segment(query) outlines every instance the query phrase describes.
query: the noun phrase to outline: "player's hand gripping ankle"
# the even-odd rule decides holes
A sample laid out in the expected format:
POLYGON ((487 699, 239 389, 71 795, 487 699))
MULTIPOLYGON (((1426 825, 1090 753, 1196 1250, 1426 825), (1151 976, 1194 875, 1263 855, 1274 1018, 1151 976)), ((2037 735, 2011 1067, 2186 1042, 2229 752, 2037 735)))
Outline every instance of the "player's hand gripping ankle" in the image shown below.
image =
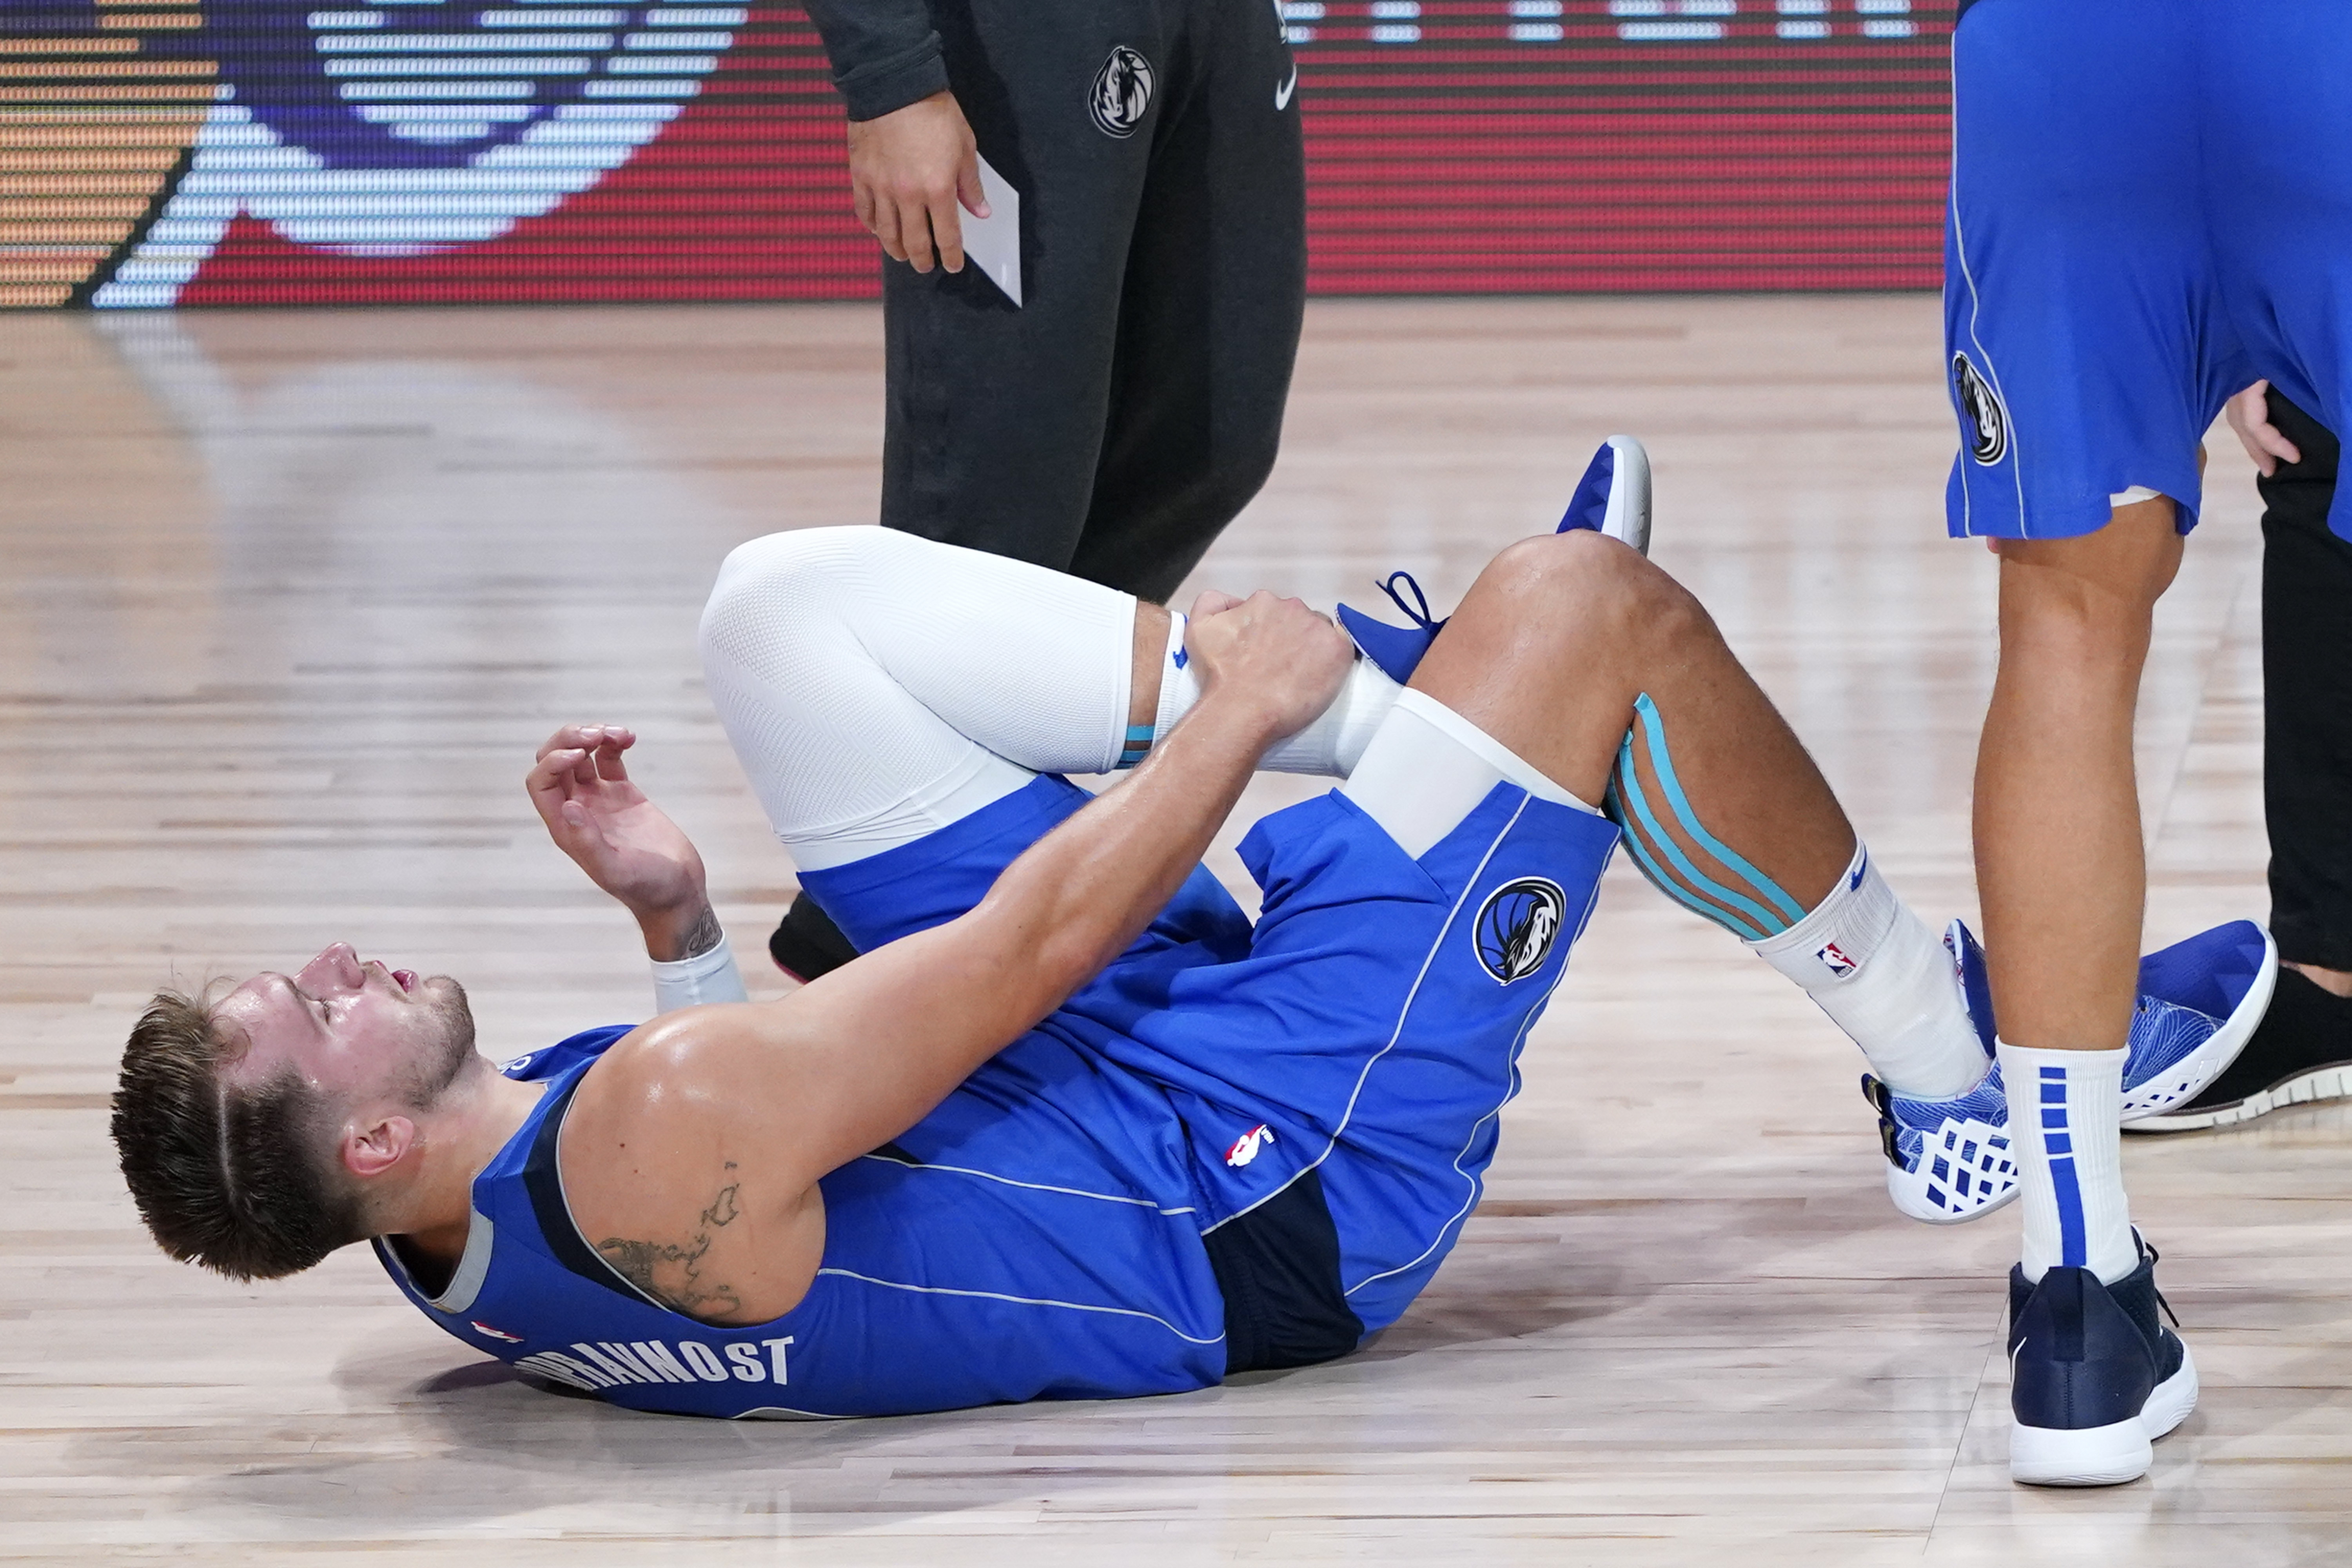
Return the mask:
POLYGON ((1213 591, 1202 594, 1193 604, 1185 644, 1202 687, 1202 704, 1248 714, 1263 724, 1268 746, 1296 733, 1319 716, 1333 701, 1355 658, 1352 643, 1330 620, 1297 600, 1261 591, 1244 600, 1213 591))
POLYGON ((556 844, 603 889, 627 907, 644 930, 650 955, 669 961, 692 955, 675 949, 688 945, 708 910, 704 866, 689 839, 628 777, 622 755, 637 738, 622 725, 566 725, 541 745, 525 783, 532 802, 556 844))

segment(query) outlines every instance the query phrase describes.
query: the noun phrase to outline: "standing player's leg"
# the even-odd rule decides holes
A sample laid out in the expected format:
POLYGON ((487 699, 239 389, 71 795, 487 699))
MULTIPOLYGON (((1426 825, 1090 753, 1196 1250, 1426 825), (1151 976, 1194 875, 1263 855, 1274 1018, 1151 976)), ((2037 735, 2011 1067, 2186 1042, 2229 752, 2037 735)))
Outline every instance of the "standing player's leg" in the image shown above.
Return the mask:
POLYGON ((2197 443, 2232 385, 2215 387, 2232 345, 2217 297, 2197 186, 2199 68, 2183 5, 2057 0, 2049 5, 1971 6, 1953 33, 1955 145, 1947 246, 1947 357, 1964 442, 1948 489, 1950 531, 2000 541, 2000 660, 1976 778, 1975 837, 2002 1077, 2016 1105, 2024 1240, 2011 1280, 2012 1477, 2045 1484, 2113 1484, 2146 1473, 2151 1441, 2183 1420, 2195 1401, 2195 1375, 2181 1342, 2160 1324, 2151 1264, 2129 1222, 2119 1154, 2145 879, 2130 739, 2153 603, 2171 580, 2198 499, 2197 443))
MULTIPOLYGON (((2112 1052, 2119 1068, 2134 1007, 2146 871, 2132 748, 2135 707, 2157 599, 2171 583, 2183 553, 2171 501, 2162 498, 2116 508, 2107 528, 2078 538, 2000 542, 2000 664, 1977 763, 1974 830, 1993 985, 2005 1041, 2035 1048, 2112 1052)), ((2128 1272, 2137 1258, 2124 1214, 2098 1208, 2086 1221, 2089 1264, 2095 1271, 2128 1272)), ((2029 1215, 2027 1271, 2034 1276, 2054 1260, 2029 1215)))
POLYGON ((1086 523, 1069 570, 1161 602, 1171 596, 1215 538, 1261 488, 1273 466, 1303 317, 1306 277, 1305 176, 1296 69, 1275 8, 1262 0, 1206 0, 1192 7, 1187 43, 1193 68, 1167 84, 1166 119, 1153 145, 1121 290, 1108 420, 1086 523))

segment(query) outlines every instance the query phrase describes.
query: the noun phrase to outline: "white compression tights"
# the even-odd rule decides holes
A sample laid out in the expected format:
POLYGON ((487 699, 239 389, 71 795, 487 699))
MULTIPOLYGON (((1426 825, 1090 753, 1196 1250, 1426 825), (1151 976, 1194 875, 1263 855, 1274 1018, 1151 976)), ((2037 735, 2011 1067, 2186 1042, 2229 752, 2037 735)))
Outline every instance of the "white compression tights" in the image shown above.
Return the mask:
MULTIPOLYGON (((700 647, 712 701, 777 835, 803 870, 840 866, 911 842, 1021 788, 1039 772, 1097 773, 1115 769, 1127 741, 1136 603, 1129 595, 1045 569, 873 527, 839 527, 774 534, 740 546, 725 561, 701 620, 700 647)), ((1348 795, 1416 856, 1434 843, 1505 777, 1543 797, 1581 804, 1431 698, 1408 698, 1369 661, 1360 660, 1328 713, 1264 759, 1268 770, 1349 776, 1348 795)), ((1157 729, 1171 726, 1199 695, 1188 671, 1164 660, 1157 729)))
POLYGON ((1041 568, 874 527, 837 527, 775 534, 740 545, 725 561, 702 617, 699 644, 713 703, 777 835, 804 870, 841 865, 919 837, 1020 788, 1039 772, 1100 773, 1117 765, 1127 730, 1135 600, 1129 595, 1041 568))

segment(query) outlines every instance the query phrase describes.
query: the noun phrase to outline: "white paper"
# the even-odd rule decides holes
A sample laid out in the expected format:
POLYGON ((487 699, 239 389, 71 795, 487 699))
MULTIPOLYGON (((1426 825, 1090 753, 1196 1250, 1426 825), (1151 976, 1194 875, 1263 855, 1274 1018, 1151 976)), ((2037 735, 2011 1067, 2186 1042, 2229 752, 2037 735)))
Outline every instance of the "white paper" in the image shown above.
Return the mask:
POLYGON ((1019 194, 981 156, 978 164, 983 196, 992 215, 985 218, 976 217, 967 210, 959 215, 966 257, 997 285, 1017 308, 1023 304, 1020 251, 1019 194))

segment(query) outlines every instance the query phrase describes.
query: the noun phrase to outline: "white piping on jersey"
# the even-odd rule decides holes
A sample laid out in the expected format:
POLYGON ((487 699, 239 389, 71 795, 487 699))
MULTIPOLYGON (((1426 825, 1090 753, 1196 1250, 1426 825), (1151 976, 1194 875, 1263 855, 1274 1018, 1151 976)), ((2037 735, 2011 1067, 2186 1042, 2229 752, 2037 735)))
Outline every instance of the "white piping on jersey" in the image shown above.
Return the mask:
POLYGON ((1447 936, 1494 854, 1522 816, 1533 796, 1523 792, 1523 798, 1481 857, 1433 942, 1401 1006, 1389 1040, 1366 1061, 1350 1093, 1341 1117, 1322 1152, 1265 1196, 1202 1231, 1204 1237, 1276 1197, 1330 1156, 1349 1124, 1371 1068, 1398 1044, 1413 1003, 1447 936))
MULTIPOLYGON (((1565 979, 1565 962, 1550 984, 1528 1012, 1510 1048, 1510 1077, 1503 1097, 1492 1110, 1473 1124, 1465 1142, 1452 1163, 1452 1167, 1466 1183, 1467 1195, 1455 1214, 1441 1224, 1429 1245, 1409 1262, 1369 1276, 1342 1290, 1344 1299, 1370 1284, 1416 1268, 1436 1251, 1450 1229, 1465 1219, 1482 1195, 1479 1182, 1463 1168, 1462 1162, 1477 1141, 1480 1128, 1498 1118, 1501 1110, 1517 1094, 1518 1086, 1517 1060, 1539 1008, 1565 979)), ((1596 876, 1585 910, 1567 946, 1571 949, 1589 921, 1598 899, 1601 879, 1596 876)))
MULTIPOLYGON (((2020 538, 2032 538, 2022 487, 2021 434, 2000 382, 1997 370, 1976 329, 1982 307, 1967 256, 1958 195, 1960 143, 1958 126, 1957 43, 1955 39, 1950 71, 1951 100, 1954 105, 1952 169, 1948 204, 1953 230, 1954 248, 1969 297, 1969 339, 1984 361, 1984 373, 1990 380, 2010 439, 2010 458, 2017 494, 2020 538)), ((1965 478, 1961 484, 1964 531, 1972 527, 1972 508, 1965 478)), ((1948 381, 1952 374, 1948 363, 1943 369, 1948 381)), ((1967 461, 1969 455, 1963 450, 1960 460, 1967 461)))
POLYGON ((791 1420, 832 1421, 859 1418, 829 1413, 809 1412, 792 1407, 765 1405, 740 1412, 729 1418, 739 1420, 791 1420))
POLYGON ((838 1267, 822 1267, 817 1270, 818 1277, 838 1276, 885 1288, 919 1293, 963 1298, 994 1300, 1014 1304, 1033 1305, 1139 1318, 1158 1323, 1188 1342, 1205 1345, 1223 1342, 1224 1333, 1205 1339, 1189 1334, 1166 1319, 1140 1310, 1017 1296, 990 1291, 925 1286, 877 1279, 838 1267))
POLYGON ((859 1158, 876 1160, 907 1169, 919 1171, 936 1171, 967 1175, 1021 1188, 1150 1208, 1163 1215, 1179 1215, 1197 1212, 1193 1206, 1164 1207, 1150 1199, 1097 1193, 1049 1184, 1026 1182, 979 1169, 919 1161, 895 1160, 887 1155, 868 1152, 859 1158))
POLYGON ((467 1237, 458 1264, 442 1295, 429 1303, 441 1311, 454 1314, 469 1310, 487 1279, 495 1243, 495 1231, 491 1220, 477 1208, 470 1208, 467 1237))

